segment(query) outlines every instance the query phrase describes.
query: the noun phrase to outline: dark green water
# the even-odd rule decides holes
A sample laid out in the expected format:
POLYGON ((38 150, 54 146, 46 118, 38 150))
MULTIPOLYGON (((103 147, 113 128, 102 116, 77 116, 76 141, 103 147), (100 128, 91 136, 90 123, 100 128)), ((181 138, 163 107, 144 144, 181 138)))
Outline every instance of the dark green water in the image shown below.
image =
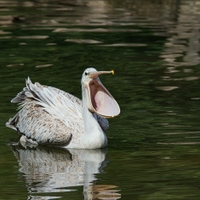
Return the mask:
POLYGON ((140 200, 171 199, 199 199, 200 191, 200 101, 199 85, 200 81, 200 0, 162 0, 124 1, 104 0, 66 1, 58 0, 44 1, 0 0, 0 137, 1 152, 0 157, 0 199, 107 199, 136 199, 140 200), (76 96, 81 97, 80 81, 83 70, 91 65, 99 70, 115 70, 115 76, 102 76, 101 80, 118 102, 121 108, 121 114, 116 118, 110 120, 110 128, 107 134, 109 141, 108 149, 101 151, 71 151, 50 148, 22 149, 9 144, 19 141, 17 133, 5 127, 5 122, 16 113, 17 106, 9 102, 23 88, 25 79, 29 76, 33 82, 37 81, 42 84, 49 85, 62 89, 76 96))

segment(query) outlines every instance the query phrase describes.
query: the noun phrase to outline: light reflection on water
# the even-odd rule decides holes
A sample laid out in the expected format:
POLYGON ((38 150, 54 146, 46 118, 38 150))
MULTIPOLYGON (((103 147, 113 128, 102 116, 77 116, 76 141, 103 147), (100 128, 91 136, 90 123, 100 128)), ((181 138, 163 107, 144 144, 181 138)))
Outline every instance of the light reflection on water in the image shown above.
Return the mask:
MULTIPOLYGON (((120 117, 109 121, 111 125, 108 133, 109 143, 109 161, 104 169, 106 173, 102 173, 101 166, 108 155, 100 153, 101 160, 95 153, 92 161, 86 162, 76 151, 72 152, 42 149, 28 149, 12 148, 18 162, 16 168, 23 180, 28 192, 27 196, 33 199, 71 197, 77 199, 83 195, 85 199, 101 199, 105 198, 116 199, 120 198, 125 199, 156 199, 182 199, 187 198, 198 199, 199 165, 199 123, 200 119, 199 68, 200 60, 199 51, 200 27, 199 8, 200 0, 191 1, 187 0, 140 1, 136 0, 124 1, 101 0, 97 1, 64 1, 60 0, 54 1, 0 1, 0 44, 3 50, 0 57, 1 71, 0 76, 1 84, 2 104, 0 117, 2 122, 1 128, 0 141, 3 146, 3 152, 0 158, 0 163, 6 163, 12 174, 14 161, 10 162, 13 156, 4 145, 12 138, 17 138, 16 133, 4 128, 4 122, 14 114, 16 106, 10 105, 9 100, 24 87, 24 79, 30 76, 35 81, 60 88, 80 97, 80 76, 85 67, 92 66, 101 69, 115 69, 116 75, 111 79, 105 78, 105 84, 119 103, 122 109, 120 117), (86 174, 84 170, 96 163, 95 167, 86 174)), ((19 188, 19 182, 12 178, 8 178, 6 185, 15 184, 12 189, 19 188)), ((9 177, 5 166, 1 170, 5 177, 9 177)), ((14 199, 5 193, 4 199, 14 199)), ((86 153, 85 158, 89 157, 90 153, 86 153)), ((20 196, 20 192, 15 196, 20 196)))

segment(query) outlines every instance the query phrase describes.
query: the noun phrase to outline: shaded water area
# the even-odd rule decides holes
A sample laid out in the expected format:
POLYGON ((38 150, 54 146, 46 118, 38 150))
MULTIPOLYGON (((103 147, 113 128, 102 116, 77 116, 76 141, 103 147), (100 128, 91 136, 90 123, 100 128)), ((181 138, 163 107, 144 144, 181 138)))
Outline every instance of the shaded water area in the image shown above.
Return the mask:
POLYGON ((123 1, 115 0, 74 0, 35 0, 0 0, 0 121, 0 144, 1 148, 0 161, 0 199, 131 199, 145 200, 162 199, 199 199, 200 193, 200 94, 199 90, 200 76, 200 0, 127 0, 123 1), (62 89, 80 98, 81 94, 80 79, 84 69, 91 66, 99 70, 115 70, 115 76, 102 76, 101 80, 118 102, 121 108, 121 113, 118 117, 109 120, 110 127, 107 133, 109 144, 107 149, 90 151, 86 150, 58 149, 50 147, 41 147, 34 149, 27 149, 14 145, 18 140, 17 133, 5 127, 6 121, 15 114, 17 106, 9 102, 23 88, 25 79, 29 76, 33 82, 49 85, 62 89))

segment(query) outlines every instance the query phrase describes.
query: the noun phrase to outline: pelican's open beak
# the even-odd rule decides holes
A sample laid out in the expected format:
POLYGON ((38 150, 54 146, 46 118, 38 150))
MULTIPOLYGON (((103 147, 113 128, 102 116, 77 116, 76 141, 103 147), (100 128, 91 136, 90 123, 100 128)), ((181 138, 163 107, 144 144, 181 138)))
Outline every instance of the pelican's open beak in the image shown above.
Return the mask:
POLYGON ((114 74, 114 71, 112 70, 110 71, 97 71, 91 72, 89 76, 90 80, 87 85, 88 93, 88 109, 92 112, 94 112, 99 115, 105 118, 115 117, 115 116, 119 115, 120 111, 119 105, 118 104, 111 94, 108 91, 101 82, 98 76, 102 74, 114 74))

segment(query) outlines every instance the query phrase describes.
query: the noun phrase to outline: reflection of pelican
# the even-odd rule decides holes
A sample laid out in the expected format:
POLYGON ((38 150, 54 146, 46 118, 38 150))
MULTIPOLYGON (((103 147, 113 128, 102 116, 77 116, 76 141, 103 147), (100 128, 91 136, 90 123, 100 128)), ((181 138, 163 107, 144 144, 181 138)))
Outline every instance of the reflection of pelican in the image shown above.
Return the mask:
POLYGON ((112 193, 117 198, 109 198, 113 200, 119 198, 120 194, 117 193, 117 190, 113 190, 116 186, 111 185, 103 186, 102 187, 95 184, 96 174, 101 173, 107 162, 106 155, 107 151, 106 149, 90 150, 67 149, 43 147, 30 149, 29 148, 25 149, 19 146, 13 145, 11 147, 18 161, 20 167, 19 170, 23 174, 27 187, 32 199, 37 199, 41 199, 37 195, 43 194, 48 195, 48 199, 50 199, 49 194, 53 192, 61 195, 64 192, 68 192, 76 190, 75 186, 83 186, 83 188, 85 199, 90 199, 91 195, 106 196, 111 196, 112 193))
POLYGON ((20 141, 22 143, 31 143, 37 145, 38 143, 45 144, 51 144, 63 146, 67 148, 92 149, 101 148, 107 146, 107 138, 104 131, 108 129, 108 122, 106 118, 117 116, 120 112, 119 106, 113 97, 103 85, 97 75, 103 74, 114 73, 113 71, 97 71, 93 68, 88 68, 83 73, 81 82, 82 84, 82 101, 70 94, 62 91, 53 87, 45 86, 41 85, 38 83, 33 84, 29 78, 26 82, 26 87, 10 102, 17 103, 21 103, 19 112, 7 122, 7 126, 19 132, 21 136, 20 141))

